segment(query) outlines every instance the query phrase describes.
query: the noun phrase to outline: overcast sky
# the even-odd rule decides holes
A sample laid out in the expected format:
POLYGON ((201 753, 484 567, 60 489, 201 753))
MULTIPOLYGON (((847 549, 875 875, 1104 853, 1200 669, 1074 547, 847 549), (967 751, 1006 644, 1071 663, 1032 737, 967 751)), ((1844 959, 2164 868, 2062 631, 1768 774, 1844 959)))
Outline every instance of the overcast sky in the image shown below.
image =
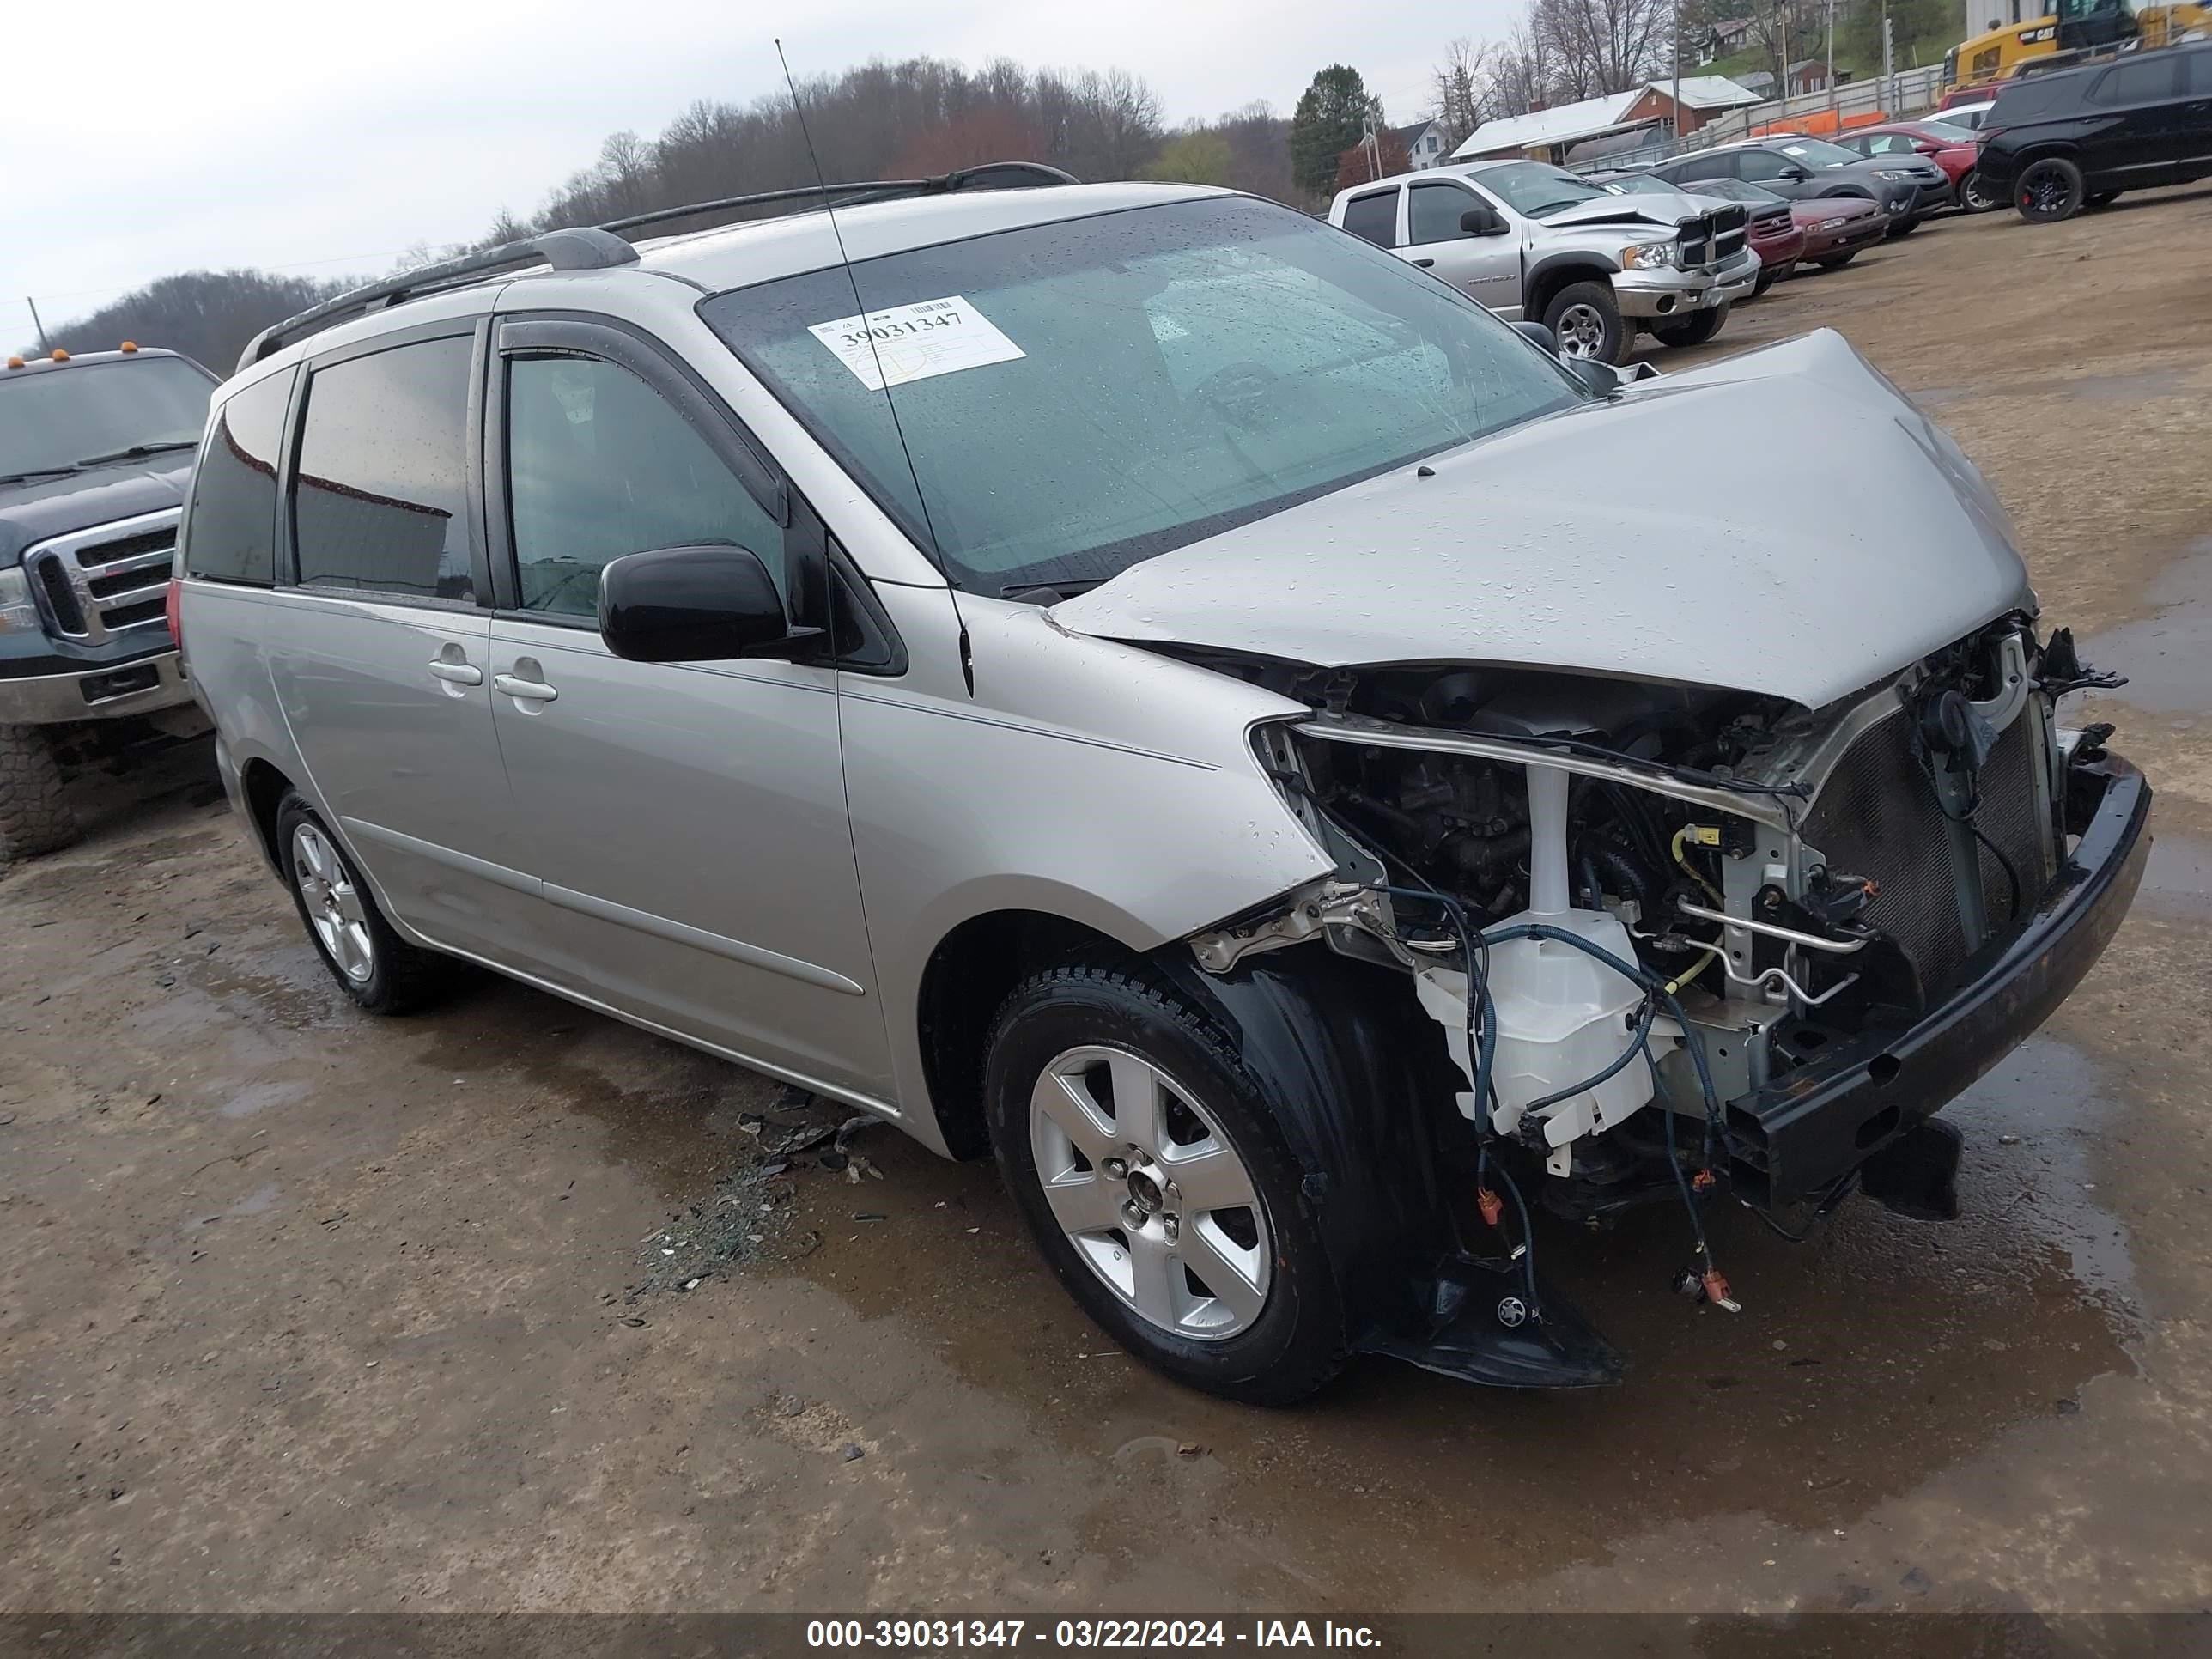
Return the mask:
POLYGON ((1286 115, 1316 68, 1349 61, 1400 122, 1421 112, 1430 68, 1450 36, 1502 33, 1515 0, 1477 0, 1458 7, 1350 6, 1334 0, 1103 0, 1089 5, 969 0, 919 6, 884 0, 652 0, 615 5, 602 0, 384 0, 373 7, 222 0, 198 7, 104 0, 95 13, 52 4, 20 7, 9 28, 8 84, 0 99, 0 345, 31 338, 21 295, 34 295, 49 325, 81 314, 152 278, 184 269, 252 265, 322 276, 379 271, 410 245, 477 236, 502 207, 528 213, 558 181, 594 160, 605 135, 626 127, 651 138, 695 98, 745 103, 779 84, 770 36, 779 32, 801 78, 878 56, 938 55, 974 65, 1001 54, 1030 66, 1127 68, 1151 82, 1171 123, 1267 99, 1286 115))

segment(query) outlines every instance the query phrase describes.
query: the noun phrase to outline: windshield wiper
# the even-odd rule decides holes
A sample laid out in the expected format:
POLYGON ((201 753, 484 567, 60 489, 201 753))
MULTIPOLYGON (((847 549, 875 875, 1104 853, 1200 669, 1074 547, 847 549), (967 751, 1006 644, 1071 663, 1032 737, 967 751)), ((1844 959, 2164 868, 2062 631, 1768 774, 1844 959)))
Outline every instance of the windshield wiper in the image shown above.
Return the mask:
POLYGON ((38 477, 59 477, 70 476, 81 469, 78 465, 33 468, 0 476, 0 484, 9 484, 24 482, 38 477))
POLYGON ((198 439, 156 441, 153 443, 135 445, 113 452, 82 459, 76 465, 79 469, 111 462, 142 459, 161 453, 198 447, 198 439))

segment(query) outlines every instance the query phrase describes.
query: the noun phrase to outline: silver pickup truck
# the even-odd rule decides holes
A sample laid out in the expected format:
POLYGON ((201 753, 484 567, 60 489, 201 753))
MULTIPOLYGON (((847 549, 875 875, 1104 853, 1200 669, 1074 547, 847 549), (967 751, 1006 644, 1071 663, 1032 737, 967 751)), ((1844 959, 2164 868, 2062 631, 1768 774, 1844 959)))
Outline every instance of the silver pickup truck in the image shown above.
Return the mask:
POLYGON ((1745 210, 1723 203, 1684 217, 1665 201, 1616 195, 1557 167, 1526 161, 1491 161, 1427 170, 1360 185, 1337 194, 1328 221, 1438 276, 1506 319, 1540 322, 1555 334, 1561 354, 1620 364, 1632 348, 1639 327, 1669 346, 1701 344, 1719 332, 1733 301, 1750 295, 1760 272, 1759 258, 1748 245, 1745 210))

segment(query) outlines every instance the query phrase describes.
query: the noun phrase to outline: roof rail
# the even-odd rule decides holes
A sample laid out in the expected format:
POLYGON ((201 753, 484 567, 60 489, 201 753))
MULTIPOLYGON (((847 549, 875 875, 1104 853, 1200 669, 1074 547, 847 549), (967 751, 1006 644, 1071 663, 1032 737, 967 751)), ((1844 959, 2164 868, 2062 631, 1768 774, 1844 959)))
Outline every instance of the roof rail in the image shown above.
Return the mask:
POLYGON ((594 225, 555 230, 405 272, 333 297, 267 328, 248 343, 234 373, 240 373, 294 341, 346 319, 430 294, 472 284, 491 275, 543 264, 556 270, 609 269, 636 262, 638 255, 620 233, 673 220, 773 204, 839 198, 848 206, 902 197, 946 193, 967 188, 1012 188, 1073 185, 1080 181, 1061 169, 1034 161, 1006 161, 984 164, 939 175, 792 187, 657 210, 594 225))

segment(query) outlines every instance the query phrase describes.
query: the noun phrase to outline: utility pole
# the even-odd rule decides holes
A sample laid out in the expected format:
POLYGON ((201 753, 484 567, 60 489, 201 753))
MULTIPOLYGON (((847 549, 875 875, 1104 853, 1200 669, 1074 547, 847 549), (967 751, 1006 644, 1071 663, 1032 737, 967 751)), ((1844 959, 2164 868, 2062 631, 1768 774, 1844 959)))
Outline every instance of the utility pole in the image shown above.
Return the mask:
POLYGON ((1881 21, 1883 61, 1882 70, 1883 77, 1882 106, 1885 117, 1893 116, 1896 102, 1893 62, 1893 42, 1892 21, 1887 5, 1887 0, 1884 0, 1881 21))
POLYGON ((1672 43, 1672 100, 1671 136, 1678 145, 1682 138, 1681 106, 1680 92, 1681 58, 1680 37, 1680 0, 1674 0, 1670 27, 1672 43))
POLYGON ((1832 112, 1838 114, 1837 131, 1840 133, 1839 96, 1834 58, 1834 38, 1835 0, 1827 0, 1826 23, 1826 71, 1832 112))
POLYGON ((27 295, 26 302, 30 311, 39 338, 41 353, 50 352, 50 345, 33 299, 27 295))

